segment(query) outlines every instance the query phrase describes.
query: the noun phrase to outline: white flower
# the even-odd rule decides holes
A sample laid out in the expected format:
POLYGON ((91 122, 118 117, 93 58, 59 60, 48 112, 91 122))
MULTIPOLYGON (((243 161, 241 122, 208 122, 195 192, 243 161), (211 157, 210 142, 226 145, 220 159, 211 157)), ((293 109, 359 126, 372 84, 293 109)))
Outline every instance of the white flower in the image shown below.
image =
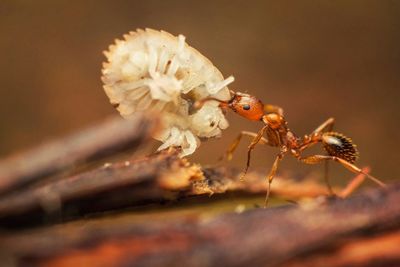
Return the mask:
POLYGON ((193 102, 210 96, 223 100, 230 100, 230 94, 227 85, 234 81, 233 76, 225 79, 216 67, 206 58, 196 50, 185 43, 185 37, 181 35, 176 37, 166 32, 147 29, 126 34, 123 41, 119 40, 105 52, 108 62, 103 64, 103 75, 104 89, 109 98, 111 103, 115 105, 122 116, 128 118, 136 111, 151 110, 160 112, 164 129, 155 138, 163 142, 159 149, 163 149, 172 146, 179 146, 183 149, 182 156, 192 154, 200 144, 200 138, 208 138, 220 136, 222 130, 229 126, 222 111, 217 102, 213 101, 206 102, 202 108, 198 110, 193 109, 193 102))

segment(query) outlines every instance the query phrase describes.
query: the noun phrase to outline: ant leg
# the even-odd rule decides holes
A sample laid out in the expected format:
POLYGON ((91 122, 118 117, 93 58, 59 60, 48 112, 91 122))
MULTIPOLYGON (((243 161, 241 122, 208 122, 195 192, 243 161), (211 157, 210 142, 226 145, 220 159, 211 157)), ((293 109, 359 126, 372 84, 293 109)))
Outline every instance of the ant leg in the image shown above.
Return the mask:
MULTIPOLYGON (((229 161, 232 159, 234 151, 235 151, 239 144, 243 136, 245 136, 252 137, 253 139, 257 137, 257 133, 245 131, 243 131, 239 133, 239 134, 234 140, 231 144, 229 148, 225 153, 225 154, 220 157, 219 161, 223 160, 225 158, 229 161)), ((264 144, 268 144, 268 140, 263 137, 262 136, 259 143, 264 144)))
POLYGON ((311 133, 316 134, 318 134, 327 131, 332 131, 334 125, 335 119, 332 117, 328 119, 319 126, 311 133))
MULTIPOLYGON (((313 131, 313 134, 319 134, 323 132, 328 131, 328 132, 333 130, 335 119, 331 117, 324 122, 313 131)), ((330 195, 334 195, 334 193, 330 182, 329 175, 329 161, 325 161, 324 166, 324 176, 325 182, 329 191, 330 195)))
POLYGON ((333 196, 334 194, 335 196, 335 194, 331 185, 329 177, 329 161, 325 161, 324 166, 324 179, 327 186, 327 188, 329 192, 329 194, 333 196))
POLYGON ((386 187, 386 184, 381 181, 375 177, 367 173, 355 165, 341 158, 333 156, 319 155, 312 155, 314 156, 302 157, 298 157, 299 160, 304 163, 309 164, 315 164, 326 161, 334 161, 338 162, 343 166, 349 170, 355 173, 359 174, 363 174, 372 181, 382 187, 386 187))
MULTIPOLYGON (((356 189, 360 186, 365 179, 365 175, 362 173, 361 173, 356 176, 347 184, 345 188, 341 190, 341 191, 338 195, 339 197, 344 198, 348 197, 356 189)), ((369 173, 370 169, 369 167, 365 167, 361 170, 364 171, 362 172, 369 173)))
POLYGON ((279 164, 279 162, 283 159, 284 151, 281 151, 276 157, 270 172, 267 177, 268 185, 265 201, 264 206, 264 208, 266 208, 268 203, 271 187, 272 182, 278 168, 279 164))
POLYGON ((266 130, 269 126, 267 125, 265 125, 257 134, 253 139, 249 146, 248 145, 247 157, 247 161, 246 166, 243 172, 240 177, 240 180, 243 181, 246 174, 248 170, 250 165, 251 153, 255 146, 259 143, 263 136, 266 130))

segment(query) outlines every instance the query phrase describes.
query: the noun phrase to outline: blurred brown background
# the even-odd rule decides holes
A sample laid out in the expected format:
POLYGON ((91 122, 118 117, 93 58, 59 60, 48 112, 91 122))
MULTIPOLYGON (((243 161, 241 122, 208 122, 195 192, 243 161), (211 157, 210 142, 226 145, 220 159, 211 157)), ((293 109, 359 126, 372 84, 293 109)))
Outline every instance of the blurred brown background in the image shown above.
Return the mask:
MULTIPOLYGON (((398 161, 400 76, 400 1, 263 1, 122 1, 28 1, 2 0, 0 4, 0 78, 1 82, 0 95, 2 103, 0 107, 0 155, 4 156, 12 152, 36 145, 50 138, 66 134, 116 113, 103 92, 100 77, 101 64, 104 59, 102 52, 114 39, 131 30, 148 27, 185 35, 189 43, 209 58, 227 76, 232 74, 237 78, 231 89, 249 92, 258 96, 265 102, 283 106, 291 129, 299 135, 308 133, 331 115, 337 119, 335 129, 353 138, 361 151, 360 166, 370 165, 375 175, 387 180, 399 177, 398 161)), ((261 126, 230 114, 231 127, 224 132, 223 138, 205 143, 192 159, 203 164, 210 164, 223 152, 237 133, 244 129, 256 131, 261 126)), ((259 147, 252 165, 267 172, 277 151, 272 148, 259 147)), ((301 174, 314 170, 320 172, 322 168, 305 166, 287 158, 280 171, 291 170, 301 174)), ((245 144, 243 144, 232 164, 241 167, 244 163, 245 144)), ((335 167, 336 178, 351 176, 340 167, 335 167)))

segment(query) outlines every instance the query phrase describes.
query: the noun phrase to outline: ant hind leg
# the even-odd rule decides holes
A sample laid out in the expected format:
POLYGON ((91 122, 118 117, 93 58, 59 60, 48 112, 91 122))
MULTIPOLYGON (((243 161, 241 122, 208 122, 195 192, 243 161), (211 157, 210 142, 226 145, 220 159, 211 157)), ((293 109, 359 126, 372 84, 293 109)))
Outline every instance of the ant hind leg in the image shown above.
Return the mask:
MULTIPOLYGON (((319 134, 323 132, 329 132, 333 130, 335 119, 332 117, 331 117, 324 122, 313 131, 313 134, 319 134)), ((330 195, 335 195, 335 194, 332 188, 329 177, 329 161, 325 161, 324 166, 324 178, 330 195)))
POLYGON ((377 178, 369 174, 361 169, 355 165, 341 158, 335 156, 317 155, 312 155, 314 156, 302 157, 297 158, 302 162, 308 164, 315 164, 320 163, 326 161, 335 161, 339 163, 346 168, 352 172, 365 175, 366 177, 377 184, 382 187, 386 187, 386 184, 381 181, 377 178))
POLYGON ((338 196, 342 198, 345 198, 352 194, 355 190, 356 189, 362 184, 365 179, 365 175, 363 174, 365 173, 369 173, 370 169, 369 167, 364 167, 362 170, 364 173, 360 173, 351 179, 351 180, 346 186, 344 189, 343 188, 339 194, 338 192, 338 196))
POLYGON ((313 132, 313 134, 318 134, 324 132, 328 132, 333 130, 335 119, 332 117, 328 119, 316 128, 313 132))
POLYGON ((332 186, 330 182, 329 175, 329 161, 325 161, 324 166, 324 179, 327 186, 328 191, 330 195, 334 196, 335 194, 333 190, 332 186))

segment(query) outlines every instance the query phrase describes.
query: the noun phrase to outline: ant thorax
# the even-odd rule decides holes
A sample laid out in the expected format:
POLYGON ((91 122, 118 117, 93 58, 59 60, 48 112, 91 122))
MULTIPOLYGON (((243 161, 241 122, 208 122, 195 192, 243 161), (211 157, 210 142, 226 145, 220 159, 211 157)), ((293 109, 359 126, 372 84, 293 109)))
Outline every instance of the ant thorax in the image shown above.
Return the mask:
POLYGON ((298 149, 301 142, 300 138, 298 138, 295 134, 288 130, 286 134, 286 146, 290 149, 298 149))
POLYGON ((272 129, 274 130, 278 130, 280 132, 284 133, 288 132, 287 123, 283 116, 280 115, 280 114, 273 112, 274 113, 269 113, 265 115, 262 117, 262 121, 266 124, 272 129))

